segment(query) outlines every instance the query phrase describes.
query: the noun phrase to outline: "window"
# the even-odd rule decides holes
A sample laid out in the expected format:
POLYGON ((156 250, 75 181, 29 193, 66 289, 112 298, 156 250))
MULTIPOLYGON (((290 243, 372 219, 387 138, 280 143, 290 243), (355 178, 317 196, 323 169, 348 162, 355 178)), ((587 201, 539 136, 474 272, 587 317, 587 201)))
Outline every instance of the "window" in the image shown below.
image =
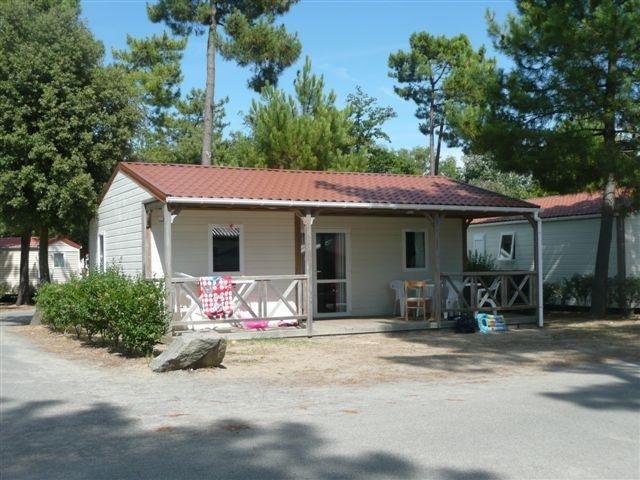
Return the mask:
POLYGON ((63 268, 64 266, 64 254, 62 253, 53 253, 54 268, 63 268))
POLYGON ((486 250, 485 249, 485 238, 484 234, 475 234, 473 237, 473 251, 478 254, 483 255, 485 255, 486 250))
POLYGON ((104 272, 106 269, 105 245, 105 238, 104 234, 98 234, 98 265, 99 271, 104 272))
POLYGON ((498 260, 511 260, 515 259, 515 233, 502 233, 500 239, 500 246, 498 256, 498 260))
POLYGON ((217 273, 239 273, 242 271, 241 264, 241 250, 242 231, 241 226, 233 225, 213 225, 210 227, 211 241, 211 258, 212 272, 217 273))
POLYGON ((426 231, 404 231, 404 269, 422 269, 426 268, 426 231))

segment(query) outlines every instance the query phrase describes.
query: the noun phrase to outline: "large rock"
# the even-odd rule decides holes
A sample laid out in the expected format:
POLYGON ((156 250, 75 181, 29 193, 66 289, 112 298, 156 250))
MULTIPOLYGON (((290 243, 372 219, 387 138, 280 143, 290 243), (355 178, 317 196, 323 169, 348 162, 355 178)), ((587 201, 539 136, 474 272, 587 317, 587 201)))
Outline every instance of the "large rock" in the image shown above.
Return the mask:
POLYGON ((150 367, 153 371, 160 372, 190 368, 203 368, 220 366, 224 358, 226 351, 226 340, 215 333, 191 333, 175 337, 163 353, 153 359, 150 363, 150 367))

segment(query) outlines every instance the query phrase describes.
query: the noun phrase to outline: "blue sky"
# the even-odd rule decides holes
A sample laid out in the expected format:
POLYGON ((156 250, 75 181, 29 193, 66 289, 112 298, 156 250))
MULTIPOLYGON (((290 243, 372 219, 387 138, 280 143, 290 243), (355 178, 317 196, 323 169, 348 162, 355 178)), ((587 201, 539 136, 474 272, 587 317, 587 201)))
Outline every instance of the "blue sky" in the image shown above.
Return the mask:
MULTIPOLYGON (((464 32, 476 48, 484 44, 493 53, 486 31, 485 11, 489 9, 495 12, 499 20, 515 8, 511 0, 478 1, 470 0, 303 0, 281 19, 289 31, 297 32, 302 44, 302 52, 299 62, 284 73, 278 85, 290 91, 295 73, 307 55, 311 58, 314 72, 324 75, 326 85, 337 93, 339 105, 343 104, 346 97, 358 85, 385 105, 393 106, 397 114, 385 127, 391 138, 391 146, 397 148, 427 145, 427 137, 419 133, 412 103, 400 99, 393 92, 393 80, 388 77, 387 59, 391 52, 408 48, 408 38, 412 32, 421 31, 452 36, 464 32)), ((108 53, 113 48, 125 48, 127 33, 138 38, 163 31, 163 24, 152 24, 147 17, 145 0, 82 0, 83 16, 96 37, 103 42, 108 53)), ((243 128, 242 113, 247 111, 251 101, 257 95, 247 88, 246 83, 250 72, 217 57, 216 97, 228 96, 227 115, 231 130, 243 128)), ((194 87, 204 87, 206 37, 190 37, 183 61, 183 93, 194 87)), ((459 156, 459 151, 446 149, 444 153, 459 156)))

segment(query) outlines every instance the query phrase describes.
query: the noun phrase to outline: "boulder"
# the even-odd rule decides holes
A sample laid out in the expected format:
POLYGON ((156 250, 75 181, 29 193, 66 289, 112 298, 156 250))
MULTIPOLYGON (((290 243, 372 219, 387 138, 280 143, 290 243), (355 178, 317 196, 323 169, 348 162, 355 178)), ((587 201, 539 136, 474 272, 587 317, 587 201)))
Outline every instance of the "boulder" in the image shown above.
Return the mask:
POLYGON ((160 355, 154 358, 150 363, 150 368, 156 372, 161 372, 173 370, 192 368, 194 369, 220 366, 224 358, 226 351, 226 340, 217 334, 213 333, 194 333, 190 334, 184 334, 175 338, 160 355))
POLYGON ((30 325, 41 325, 42 323, 42 316, 41 312, 37 307, 30 321, 30 325))

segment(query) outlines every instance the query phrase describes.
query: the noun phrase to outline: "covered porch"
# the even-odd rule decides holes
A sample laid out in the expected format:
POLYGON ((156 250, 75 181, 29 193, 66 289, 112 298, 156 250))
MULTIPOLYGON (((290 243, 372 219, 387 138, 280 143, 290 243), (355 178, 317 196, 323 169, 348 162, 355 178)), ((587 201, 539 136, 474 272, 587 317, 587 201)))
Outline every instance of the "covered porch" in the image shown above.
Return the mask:
MULTIPOLYGON (((302 212, 296 208, 277 212, 289 216, 294 226, 290 252, 294 270, 290 273, 258 275, 228 275, 232 285, 234 313, 224 318, 210 319, 197 314, 203 310, 198 291, 199 274, 185 273, 181 265, 176 270, 176 256, 174 239, 183 237, 185 228, 178 223, 181 216, 188 217, 190 211, 200 216, 211 216, 212 220, 220 215, 241 218, 238 210, 226 208, 192 208, 164 203, 146 205, 145 218, 148 223, 145 247, 159 256, 164 276, 168 303, 172 312, 172 332, 179 333, 203 329, 216 329, 229 338, 286 338, 435 329, 453 327, 451 317, 462 312, 472 313, 483 312, 503 314, 510 324, 534 323, 543 326, 541 293, 539 233, 540 223, 533 212, 526 214, 534 231, 535 264, 529 271, 507 271, 473 272, 465 270, 467 259, 466 230, 472 219, 478 216, 496 216, 496 212, 447 212, 425 212, 418 216, 415 212, 359 212, 319 209, 302 212), (413 270, 396 271, 388 264, 398 259, 380 256, 378 264, 367 267, 365 275, 377 276, 376 272, 389 270, 383 281, 388 292, 377 291, 371 301, 377 303, 367 311, 361 303, 369 297, 356 293, 358 304, 354 305, 354 291, 363 290, 363 284, 354 284, 354 268, 361 268, 352 260, 353 248, 364 248, 352 237, 353 224, 364 221, 368 224, 397 221, 403 226, 408 220, 414 230, 416 222, 424 228, 428 268, 413 270), (412 319, 408 321, 402 317, 389 286, 393 280, 423 279, 431 284, 430 305, 426 320, 412 319), (323 250, 327 241, 340 244, 337 261, 332 250, 329 264, 334 270, 328 278, 323 273, 327 252, 323 250), (248 322, 265 322, 264 326, 248 329, 242 326, 248 322), (451 254, 452 231, 456 228, 458 233, 453 243, 458 255, 451 254), (153 218, 157 218, 156 235, 162 229, 162 242, 153 234, 153 218), (443 225, 446 221, 447 227, 443 235, 443 225), (451 268, 458 263, 459 269, 451 268)), ((270 214, 273 210, 251 209, 251 215, 270 214)), ((265 251, 266 256, 276 253, 265 251)))

